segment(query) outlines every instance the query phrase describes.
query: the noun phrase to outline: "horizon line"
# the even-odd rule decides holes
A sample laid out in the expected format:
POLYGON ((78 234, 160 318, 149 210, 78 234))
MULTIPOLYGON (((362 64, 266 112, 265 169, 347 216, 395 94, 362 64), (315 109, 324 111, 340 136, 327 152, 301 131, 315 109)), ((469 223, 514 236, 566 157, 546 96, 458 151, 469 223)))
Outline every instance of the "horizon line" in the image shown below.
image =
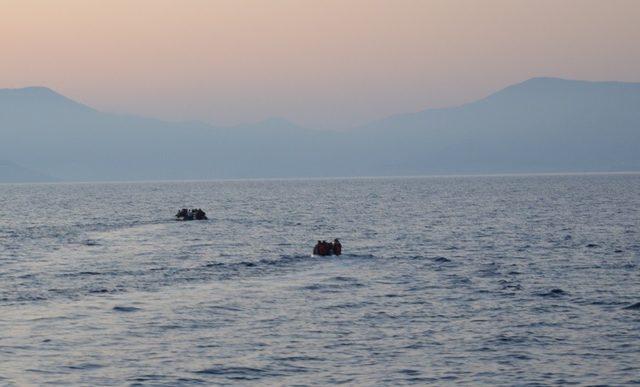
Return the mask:
POLYGON ((44 182, 0 182, 0 185, 62 185, 85 184, 123 184, 172 183, 239 182, 248 181, 295 181, 312 180, 316 181, 329 180, 342 180, 407 179, 450 178, 506 177, 530 177, 561 176, 584 176, 607 175, 640 175, 640 170, 631 170, 627 171, 590 171, 572 172, 568 171, 558 172, 528 172, 482 173, 474 174, 470 173, 458 174, 453 173, 445 174, 396 175, 326 176, 328 177, 257 177, 235 178, 195 179, 188 179, 182 180, 178 179, 124 180, 64 180, 44 182))

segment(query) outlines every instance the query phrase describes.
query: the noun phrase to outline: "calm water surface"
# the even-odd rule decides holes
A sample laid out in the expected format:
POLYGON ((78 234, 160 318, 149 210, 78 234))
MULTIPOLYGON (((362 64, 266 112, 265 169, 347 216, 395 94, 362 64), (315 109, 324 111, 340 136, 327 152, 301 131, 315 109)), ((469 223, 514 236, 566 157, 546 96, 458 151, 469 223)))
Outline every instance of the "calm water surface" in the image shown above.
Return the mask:
POLYGON ((618 385, 640 383, 640 304, 640 265, 640 175, 527 176, 147 183, 0 185, 0 385, 51 384, 75 385, 306 384, 410 384, 537 385, 570 383, 618 385), (311 257, 315 240, 342 238, 343 257, 311 257), (202 222, 176 222, 171 219, 177 209, 188 206, 205 208, 211 220, 202 222))

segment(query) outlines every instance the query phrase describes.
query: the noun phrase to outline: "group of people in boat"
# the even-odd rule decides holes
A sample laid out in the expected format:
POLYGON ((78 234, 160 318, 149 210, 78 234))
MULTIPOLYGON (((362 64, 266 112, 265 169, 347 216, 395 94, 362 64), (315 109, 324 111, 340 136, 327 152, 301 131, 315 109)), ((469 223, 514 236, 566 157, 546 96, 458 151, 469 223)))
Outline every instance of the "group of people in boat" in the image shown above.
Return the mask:
POLYGON ((201 209, 200 208, 196 209, 188 209, 184 208, 180 210, 179 210, 177 214, 175 215, 178 220, 206 220, 208 219, 205 212, 201 209))
POLYGON ((332 242, 328 242, 324 240, 318 241, 313 250, 313 255, 324 256, 336 255, 337 256, 341 255, 342 246, 339 240, 337 238, 332 242))
MULTIPOLYGON (((313 250, 313 255, 322 256, 329 256, 333 255, 340 256, 342 251, 342 246, 339 240, 337 238, 332 242, 328 242, 325 240, 318 240, 318 241, 313 250)), ((179 220, 206 220, 208 219, 205 212, 201 208, 193 209, 182 208, 175 216, 179 220)))

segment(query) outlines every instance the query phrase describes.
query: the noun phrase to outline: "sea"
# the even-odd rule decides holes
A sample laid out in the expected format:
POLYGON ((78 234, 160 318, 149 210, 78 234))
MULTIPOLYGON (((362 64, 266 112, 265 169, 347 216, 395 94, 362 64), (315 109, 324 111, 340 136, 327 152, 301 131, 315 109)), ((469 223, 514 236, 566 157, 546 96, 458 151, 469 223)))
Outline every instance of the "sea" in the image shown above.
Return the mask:
POLYGON ((565 385, 640 385, 640 174, 529 175, 106 183, 0 184, 0 385, 180 386, 197 385, 565 385), (341 239, 344 255, 328 257, 311 256, 315 241, 341 239), (173 216, 182 207, 204 209, 208 221, 178 222, 173 216))

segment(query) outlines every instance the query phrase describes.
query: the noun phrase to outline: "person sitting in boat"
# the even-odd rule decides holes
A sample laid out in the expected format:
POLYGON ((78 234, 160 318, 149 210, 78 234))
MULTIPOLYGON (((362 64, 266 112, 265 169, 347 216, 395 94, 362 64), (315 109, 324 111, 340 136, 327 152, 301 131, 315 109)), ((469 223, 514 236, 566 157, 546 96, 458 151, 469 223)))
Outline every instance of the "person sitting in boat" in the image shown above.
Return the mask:
POLYGON ((324 240, 322 240, 319 246, 318 252, 320 256, 325 256, 330 255, 330 252, 329 247, 326 241, 324 240))
POLYGON ((313 251, 313 255, 320 255, 320 248, 321 242, 322 241, 318 240, 316 245, 314 247, 313 251))
POLYGON ((182 208, 184 209, 179 210, 177 214, 174 216, 178 217, 176 218, 187 217, 188 213, 188 210, 186 208, 182 208))
POLYGON ((323 240, 322 243, 322 247, 323 247, 321 251, 323 252, 322 256, 328 256, 332 255, 332 245, 328 242, 325 240, 323 240))
POLYGON ((340 256, 342 247, 340 241, 336 238, 333 243, 333 252, 336 256, 340 256))
POLYGON ((195 210, 195 219, 198 220, 204 220, 208 219, 205 212, 201 209, 197 208, 199 209, 195 210))
POLYGON ((318 250, 318 255, 323 256, 327 255, 326 241, 325 243, 324 239, 322 242, 321 240, 318 250))

